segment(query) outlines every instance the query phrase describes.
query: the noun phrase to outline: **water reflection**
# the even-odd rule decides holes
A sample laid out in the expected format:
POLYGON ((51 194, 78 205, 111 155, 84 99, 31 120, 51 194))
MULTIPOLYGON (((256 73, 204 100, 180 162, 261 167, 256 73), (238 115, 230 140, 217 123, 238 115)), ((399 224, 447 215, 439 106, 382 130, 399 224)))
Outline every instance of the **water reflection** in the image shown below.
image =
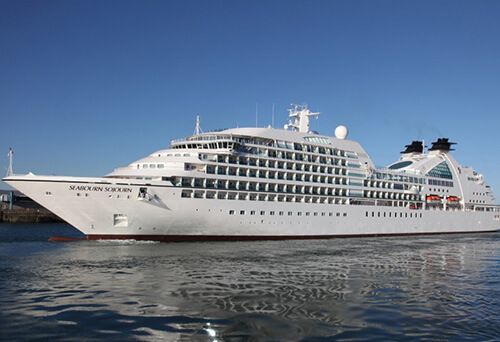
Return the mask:
POLYGON ((1 254, 0 307, 0 337, 35 337, 46 339, 80 336, 86 339, 155 340, 159 339, 212 341, 325 339, 330 338, 355 340, 380 339, 410 340, 428 338, 464 340, 493 339, 500 336, 499 313, 499 240, 497 234, 480 235, 406 238, 393 238, 235 243, 188 243, 166 244, 122 242, 83 242, 58 245, 27 256, 10 256, 1 254))

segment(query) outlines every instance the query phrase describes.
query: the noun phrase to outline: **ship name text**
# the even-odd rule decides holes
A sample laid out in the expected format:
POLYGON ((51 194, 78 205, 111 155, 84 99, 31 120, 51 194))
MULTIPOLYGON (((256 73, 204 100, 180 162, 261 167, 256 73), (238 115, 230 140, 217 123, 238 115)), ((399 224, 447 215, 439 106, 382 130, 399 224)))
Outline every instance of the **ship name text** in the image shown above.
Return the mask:
POLYGON ((95 185, 69 185, 69 190, 77 191, 98 192, 113 192, 126 193, 130 193, 133 191, 132 188, 124 187, 99 186, 95 185))

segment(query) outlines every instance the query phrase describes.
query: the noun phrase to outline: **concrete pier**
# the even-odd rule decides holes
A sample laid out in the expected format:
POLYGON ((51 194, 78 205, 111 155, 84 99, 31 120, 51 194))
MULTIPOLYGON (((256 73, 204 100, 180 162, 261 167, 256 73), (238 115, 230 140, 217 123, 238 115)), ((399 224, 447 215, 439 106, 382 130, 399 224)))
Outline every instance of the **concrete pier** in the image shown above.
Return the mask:
POLYGON ((47 210, 41 209, 37 209, 23 208, 21 209, 0 209, 0 222, 11 223, 43 223, 60 222, 64 222, 59 217, 47 210))
POLYGON ((51 212, 17 191, 4 190, 0 190, 0 222, 13 223, 39 223, 62 222, 64 221, 51 212))

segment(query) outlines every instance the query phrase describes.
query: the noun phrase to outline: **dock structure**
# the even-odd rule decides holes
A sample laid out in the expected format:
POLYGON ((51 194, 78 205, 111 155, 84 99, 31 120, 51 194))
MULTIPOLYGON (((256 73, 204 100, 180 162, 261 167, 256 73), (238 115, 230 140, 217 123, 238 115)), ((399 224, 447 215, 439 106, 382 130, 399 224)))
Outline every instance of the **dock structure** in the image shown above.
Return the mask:
POLYGON ((8 190, 0 190, 0 222, 11 223, 35 223, 64 222, 59 217, 18 191, 8 190))

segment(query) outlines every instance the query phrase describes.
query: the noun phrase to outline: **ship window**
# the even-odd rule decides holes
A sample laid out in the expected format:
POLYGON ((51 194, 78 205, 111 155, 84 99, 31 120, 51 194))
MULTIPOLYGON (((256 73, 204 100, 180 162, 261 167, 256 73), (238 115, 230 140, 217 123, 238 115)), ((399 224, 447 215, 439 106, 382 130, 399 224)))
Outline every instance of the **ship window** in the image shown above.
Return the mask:
POLYGON ((229 210, 229 215, 234 215, 234 210, 229 210))
POLYGON ((403 168, 408 166, 412 164, 414 162, 410 161, 401 161, 403 162, 398 162, 389 166, 389 169, 393 169, 394 170, 403 168))
POLYGON ((444 161, 443 161, 428 172, 427 175, 430 176, 439 178, 452 179, 452 175, 450 170, 446 162, 444 161))
POLYGON ((149 164, 149 167, 152 168, 156 168, 156 164, 149 164))
POLYGON ((245 215, 245 210, 241 210, 240 213, 240 215, 245 215))
POLYGON ((260 215, 265 215, 265 211, 260 211, 260 215))
POLYGON ((148 164, 143 164, 143 168, 148 168, 148 164))
POLYGON ((255 215, 255 211, 253 209, 251 212, 250 210, 250 215, 255 215))

